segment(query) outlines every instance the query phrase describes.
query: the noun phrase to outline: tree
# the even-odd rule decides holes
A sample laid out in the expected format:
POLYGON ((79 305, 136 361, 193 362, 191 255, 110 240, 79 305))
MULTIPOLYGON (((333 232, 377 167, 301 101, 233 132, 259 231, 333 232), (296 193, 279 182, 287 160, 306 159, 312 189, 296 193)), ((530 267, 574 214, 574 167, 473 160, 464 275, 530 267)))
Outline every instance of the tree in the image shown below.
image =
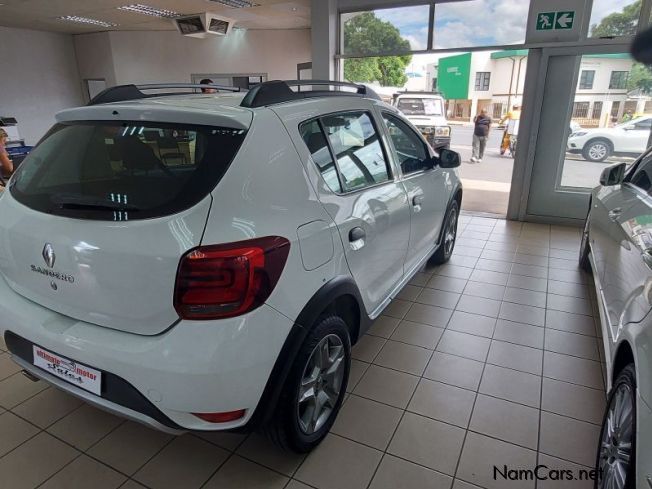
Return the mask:
POLYGON ((627 85, 627 89, 630 91, 640 89, 643 94, 648 94, 652 93, 652 72, 650 68, 640 63, 634 63, 630 72, 627 85))
POLYGON ((603 18, 599 24, 595 24, 591 26, 591 37, 623 36, 635 34, 641 9, 641 0, 637 0, 631 4, 624 7, 622 11, 613 13, 603 18))
POLYGON ((367 57, 346 59, 344 63, 344 77, 348 80, 358 82, 378 82, 383 86, 402 86, 408 81, 404 70, 413 58, 410 54, 391 56, 373 57, 374 54, 385 52, 401 52, 410 53, 410 42, 402 38, 398 29, 390 23, 380 19, 372 12, 366 12, 356 16, 345 22, 344 31, 344 53, 367 57))

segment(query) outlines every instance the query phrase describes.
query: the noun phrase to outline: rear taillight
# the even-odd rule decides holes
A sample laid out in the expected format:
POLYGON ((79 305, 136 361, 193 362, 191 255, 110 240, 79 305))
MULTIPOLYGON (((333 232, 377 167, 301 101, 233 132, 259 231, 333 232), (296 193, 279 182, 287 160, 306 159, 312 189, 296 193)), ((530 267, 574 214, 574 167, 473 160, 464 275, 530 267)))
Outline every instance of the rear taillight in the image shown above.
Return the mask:
POLYGON ((174 301, 175 308, 181 318, 201 320, 224 318, 241 315, 256 308, 265 302, 278 282, 288 256, 290 244, 286 238, 273 236, 220 245, 203 246, 192 250, 182 257, 177 274, 174 301))

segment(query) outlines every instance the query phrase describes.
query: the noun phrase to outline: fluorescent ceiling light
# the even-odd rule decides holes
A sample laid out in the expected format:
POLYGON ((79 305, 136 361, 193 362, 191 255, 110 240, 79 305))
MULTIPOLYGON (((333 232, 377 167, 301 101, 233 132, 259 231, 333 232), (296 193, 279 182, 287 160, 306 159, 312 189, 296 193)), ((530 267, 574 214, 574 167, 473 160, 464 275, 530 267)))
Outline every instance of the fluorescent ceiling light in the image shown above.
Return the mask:
POLYGON ((78 23, 98 26, 105 27, 116 27, 118 24, 113 23, 90 18, 72 15, 64 16, 58 17, 58 19, 61 20, 78 23))
POLYGON ((258 6, 258 4, 248 0, 210 0, 210 1, 224 5, 233 8, 245 8, 258 6))
POLYGON ((141 4, 132 4, 119 7, 118 6, 118 10, 127 11, 138 13, 161 18, 165 18, 172 19, 181 16, 181 14, 177 12, 170 10, 166 9, 162 9, 150 6, 141 4))

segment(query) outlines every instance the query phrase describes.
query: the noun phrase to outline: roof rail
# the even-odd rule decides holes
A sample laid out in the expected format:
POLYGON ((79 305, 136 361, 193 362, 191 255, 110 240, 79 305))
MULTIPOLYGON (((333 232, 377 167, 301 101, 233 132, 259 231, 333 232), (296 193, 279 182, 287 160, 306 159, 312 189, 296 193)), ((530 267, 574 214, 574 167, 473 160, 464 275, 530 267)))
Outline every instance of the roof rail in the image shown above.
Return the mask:
POLYGON ((241 104, 242 107, 253 108, 276 104, 306 98, 321 97, 327 95, 361 96, 381 100, 379 96, 371 89, 364 85, 346 82, 326 80, 291 80, 287 81, 275 80, 271 80, 257 85, 250 90, 244 98, 241 104), (304 86, 319 87, 327 87, 326 90, 319 90, 301 91, 300 88, 304 86), (339 87, 354 88, 356 92, 337 90, 330 90, 330 87, 339 87), (293 91, 290 87, 299 87, 299 91, 293 91))
POLYGON ((114 86, 103 91, 93 98, 88 104, 90 106, 102 104, 155 97, 181 95, 183 92, 172 92, 147 94, 142 91, 156 90, 177 89, 204 89, 208 88, 225 91, 240 92, 240 87, 225 86, 213 84, 173 83, 165 83, 163 84, 144 84, 140 85, 130 84, 114 86))

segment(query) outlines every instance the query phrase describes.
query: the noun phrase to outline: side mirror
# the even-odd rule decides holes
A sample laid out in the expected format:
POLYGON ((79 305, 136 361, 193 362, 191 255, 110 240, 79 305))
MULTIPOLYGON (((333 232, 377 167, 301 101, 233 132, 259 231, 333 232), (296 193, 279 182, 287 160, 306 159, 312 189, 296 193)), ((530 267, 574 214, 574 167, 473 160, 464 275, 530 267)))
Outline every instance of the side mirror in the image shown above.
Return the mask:
POLYGON ((604 169, 601 175, 600 180, 600 184, 603 186, 612 186, 621 184, 624 178, 626 169, 626 163, 621 163, 616 165, 610 166, 604 169))
POLYGON ((439 149, 438 165, 442 168, 455 168, 461 166, 461 158, 460 154, 456 152, 449 149, 439 149))

